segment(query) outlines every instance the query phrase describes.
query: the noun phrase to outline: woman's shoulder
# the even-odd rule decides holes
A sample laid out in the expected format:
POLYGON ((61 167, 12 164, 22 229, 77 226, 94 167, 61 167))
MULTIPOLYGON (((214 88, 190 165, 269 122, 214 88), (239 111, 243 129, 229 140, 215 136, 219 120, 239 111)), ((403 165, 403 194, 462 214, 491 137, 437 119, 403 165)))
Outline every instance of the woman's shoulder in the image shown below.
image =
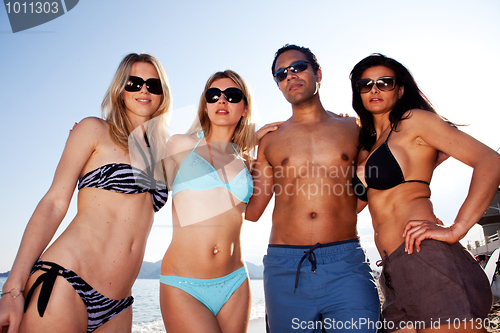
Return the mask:
POLYGON ((422 128, 424 129, 433 124, 439 123, 443 122, 443 119, 436 113, 430 111, 419 109, 412 109, 405 112, 402 118, 400 125, 398 125, 398 130, 405 128, 422 128))
POLYGON ((201 139, 198 139, 195 135, 181 134, 176 134, 172 136, 168 139, 167 145, 167 149, 173 153, 175 153, 186 150, 195 148, 196 143, 201 139))
POLYGON ((87 145, 95 150, 103 147, 104 146, 112 145, 113 148, 119 148, 112 139, 110 130, 110 126, 106 120, 96 117, 85 117, 72 130, 68 138, 68 142, 71 144, 75 143, 80 146, 87 145))
POLYGON ((174 134, 176 135, 172 135, 169 139, 169 143, 170 142, 174 144, 181 144, 179 145, 186 144, 190 144, 194 143, 196 144, 200 139, 195 136, 196 135, 182 134, 174 134))
POLYGON ((74 129, 89 130, 109 130, 109 124, 103 119, 97 117, 91 116, 89 117, 83 118, 82 120, 75 125, 74 129))
POLYGON ((108 123, 104 120, 100 118, 94 117, 87 117, 76 123, 71 132, 70 137, 89 138, 96 138, 101 137, 104 135, 109 135, 109 127, 108 123))
POLYGON ((421 109, 413 109, 406 111, 403 115, 402 119, 405 120, 421 121, 435 118, 436 119, 440 119, 439 115, 437 113, 421 109))

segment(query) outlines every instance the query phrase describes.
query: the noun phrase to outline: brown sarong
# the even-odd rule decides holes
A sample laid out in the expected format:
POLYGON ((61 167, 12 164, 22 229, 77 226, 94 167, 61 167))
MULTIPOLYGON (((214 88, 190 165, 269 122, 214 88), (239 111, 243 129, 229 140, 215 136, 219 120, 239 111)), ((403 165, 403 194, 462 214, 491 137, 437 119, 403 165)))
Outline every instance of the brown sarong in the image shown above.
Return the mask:
POLYGON ((424 240, 421 244, 421 251, 408 254, 404 251, 404 242, 389 256, 384 256, 381 261, 382 271, 379 282, 385 298, 383 305, 382 318, 386 323, 384 332, 392 332, 401 328, 408 327, 419 329, 427 328, 448 327, 452 328, 456 325, 475 322, 477 318, 486 319, 492 304, 492 292, 487 276, 470 252, 465 249, 460 243, 450 244, 434 240, 424 240))

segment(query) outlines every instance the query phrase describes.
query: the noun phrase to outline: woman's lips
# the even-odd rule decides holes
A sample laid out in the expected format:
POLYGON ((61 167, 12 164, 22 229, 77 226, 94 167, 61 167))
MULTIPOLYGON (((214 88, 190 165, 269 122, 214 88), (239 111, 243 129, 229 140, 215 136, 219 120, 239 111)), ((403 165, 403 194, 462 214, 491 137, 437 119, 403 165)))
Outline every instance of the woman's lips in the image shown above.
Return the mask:
POLYGON ((147 104, 151 102, 151 100, 150 99, 138 98, 137 97, 136 101, 141 104, 147 104))

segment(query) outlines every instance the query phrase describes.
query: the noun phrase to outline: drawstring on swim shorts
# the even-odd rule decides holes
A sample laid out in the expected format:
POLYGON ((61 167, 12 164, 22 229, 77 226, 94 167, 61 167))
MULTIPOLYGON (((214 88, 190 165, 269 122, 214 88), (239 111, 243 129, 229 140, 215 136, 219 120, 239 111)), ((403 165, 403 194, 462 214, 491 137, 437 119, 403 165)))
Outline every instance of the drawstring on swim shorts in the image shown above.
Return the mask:
POLYGON ((311 271, 315 273, 316 267, 317 269, 316 257, 313 251, 322 246, 321 245, 318 241, 318 243, 311 247, 308 251, 304 251, 304 255, 299 262, 296 274, 295 286, 294 293, 295 293, 298 286, 300 270, 301 266, 303 262, 307 257, 310 262, 311 262, 311 271))

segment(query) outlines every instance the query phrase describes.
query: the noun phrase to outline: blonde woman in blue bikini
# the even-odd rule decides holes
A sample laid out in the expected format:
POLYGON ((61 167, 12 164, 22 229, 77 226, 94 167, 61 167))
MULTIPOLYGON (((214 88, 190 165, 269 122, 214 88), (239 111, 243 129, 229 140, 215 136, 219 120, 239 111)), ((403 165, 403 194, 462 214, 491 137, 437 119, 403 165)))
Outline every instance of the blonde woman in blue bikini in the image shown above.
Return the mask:
MULTIPOLYGON (((173 234, 172 241, 164 256, 161 268, 160 301, 164 323, 168 332, 246 332, 249 318, 251 301, 248 277, 241 251, 240 235, 244 211, 253 191, 250 154, 256 140, 254 126, 251 122, 252 105, 248 87, 237 73, 227 70, 213 74, 207 82, 199 104, 198 117, 187 135, 175 135, 168 141, 167 175, 172 188, 173 208, 173 234)), ((277 128, 275 123, 265 126, 257 133, 257 137, 277 128)))

